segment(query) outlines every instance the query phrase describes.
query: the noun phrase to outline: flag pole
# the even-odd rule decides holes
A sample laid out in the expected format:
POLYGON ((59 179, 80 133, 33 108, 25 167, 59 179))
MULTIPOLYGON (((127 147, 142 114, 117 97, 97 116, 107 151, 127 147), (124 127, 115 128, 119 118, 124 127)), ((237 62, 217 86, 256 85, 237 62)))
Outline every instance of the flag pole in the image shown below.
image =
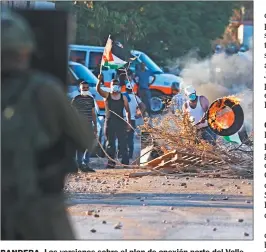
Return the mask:
MULTIPOLYGON (((100 76, 102 73, 102 67, 103 55, 102 57, 100 71, 100 76)), ((111 35, 109 34, 107 41, 108 41, 109 38, 110 40, 111 35)), ((105 46, 106 48, 106 45, 105 46)), ((105 48, 104 49, 105 51, 105 48)), ((104 56, 104 53, 103 54, 104 56)))

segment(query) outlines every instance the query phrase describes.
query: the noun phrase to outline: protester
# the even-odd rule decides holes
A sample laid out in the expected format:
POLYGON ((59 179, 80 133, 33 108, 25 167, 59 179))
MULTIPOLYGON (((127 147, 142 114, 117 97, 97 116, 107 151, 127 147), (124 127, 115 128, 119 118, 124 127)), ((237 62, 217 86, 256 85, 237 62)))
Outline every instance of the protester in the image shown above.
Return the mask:
POLYGON ((137 112, 138 108, 141 112, 142 113, 144 113, 145 109, 146 108, 144 103, 142 102, 138 96, 134 94, 132 89, 133 87, 131 83, 127 83, 126 86, 126 91, 129 97, 130 101, 129 100, 129 105, 131 116, 130 125, 131 123, 132 128, 128 131, 127 138, 127 148, 129 152, 129 158, 132 159, 134 150, 134 130, 136 127, 136 120, 138 117, 137 112))
POLYGON ((105 108, 106 112, 105 121, 105 134, 107 141, 107 153, 112 160, 108 159, 108 163, 106 168, 114 168, 115 164, 114 160, 116 152, 116 140, 117 138, 121 148, 122 164, 129 165, 129 159, 127 150, 126 145, 127 147, 127 130, 130 130, 130 121, 131 117, 127 98, 121 94, 121 89, 118 80, 114 79, 111 82, 110 89, 111 87, 111 92, 107 92, 101 89, 100 84, 102 80, 102 75, 98 75, 98 81, 96 87, 97 92, 105 99, 105 108), (127 124, 123 119, 123 114, 124 109, 126 110, 127 124))
POLYGON ((219 45, 216 45, 214 52, 215 54, 219 54, 223 53, 223 47, 222 46, 218 44, 219 45))
POLYGON ((186 97, 181 93, 181 90, 180 83, 176 82, 173 82, 171 88, 173 97, 171 103, 171 112, 174 114, 178 111, 182 112, 183 105, 186 101, 186 97))
MULTIPOLYGON (((89 85, 86 81, 81 81, 79 85, 80 90, 80 94, 73 98, 72 102, 72 106, 75 107, 80 114, 81 115, 85 117, 89 124, 94 125, 94 132, 96 136, 97 134, 97 123, 96 119, 95 106, 94 99, 90 92, 89 91, 89 85)), ((79 169, 84 172, 95 172, 95 170, 91 169, 89 166, 90 157, 90 153, 86 150, 81 152, 77 150, 76 153, 76 159, 79 169)))
POLYGON ((121 88, 121 92, 126 92, 126 84, 128 81, 128 79, 132 80, 132 74, 131 70, 127 70, 124 68, 120 68, 116 70, 115 80, 116 78, 119 82, 119 84, 121 88))
POLYGON ((126 84, 129 83, 134 87, 134 83, 131 76, 132 76, 132 74, 130 70, 127 70, 127 72, 125 71, 118 76, 117 74, 117 76, 119 80, 119 86, 120 84, 122 94, 128 99, 128 101, 129 103, 131 99, 127 91, 126 90, 126 84), (120 76, 123 75, 123 77, 120 76), (123 84, 120 83, 122 82, 123 84))
POLYGON ((122 87, 126 85, 127 75, 126 77, 126 72, 124 71, 127 71, 123 68, 120 68, 116 70, 116 79, 119 80, 119 85, 122 87))
POLYGON ((150 103, 151 97, 150 86, 155 82, 156 78, 156 76, 151 71, 146 69, 145 63, 142 62, 141 65, 140 69, 136 69, 136 73, 135 77, 138 77, 138 82, 137 82, 135 78, 134 79, 135 83, 138 83, 138 89, 138 94, 140 98, 144 103, 146 107, 146 110, 149 116, 151 115, 151 110, 150 103), (151 83, 150 82, 150 78, 152 75, 153 79, 151 83))
POLYGON ((190 86, 185 89, 185 94, 188 100, 184 103, 183 108, 183 112, 189 115, 191 119, 191 120, 196 127, 199 138, 200 138, 208 142, 213 145, 217 144, 216 143, 216 135, 209 127, 206 118, 206 113, 209 107, 209 103, 208 99, 204 96, 199 96, 196 94, 196 90, 191 86, 190 86))

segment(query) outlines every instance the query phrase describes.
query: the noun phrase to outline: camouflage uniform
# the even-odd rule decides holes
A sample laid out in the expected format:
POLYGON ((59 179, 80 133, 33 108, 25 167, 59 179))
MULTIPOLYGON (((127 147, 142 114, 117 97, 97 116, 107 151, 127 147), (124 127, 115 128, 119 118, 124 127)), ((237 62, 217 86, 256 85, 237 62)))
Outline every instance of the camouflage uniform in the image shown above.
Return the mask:
POLYGON ((1 70, 2 80, 1 116, 2 122, 1 132, 2 148, 2 172, 1 223, 2 239, 13 240, 66 240, 75 239, 65 211, 63 192, 64 178, 67 173, 75 171, 75 163, 72 157, 75 150, 92 149, 95 143, 93 131, 71 106, 66 96, 60 86, 60 82, 55 78, 46 74, 30 70, 29 65, 30 56, 35 47, 32 33, 27 23, 17 14, 5 12, 1 17, 2 36, 1 40, 2 66, 1 70))

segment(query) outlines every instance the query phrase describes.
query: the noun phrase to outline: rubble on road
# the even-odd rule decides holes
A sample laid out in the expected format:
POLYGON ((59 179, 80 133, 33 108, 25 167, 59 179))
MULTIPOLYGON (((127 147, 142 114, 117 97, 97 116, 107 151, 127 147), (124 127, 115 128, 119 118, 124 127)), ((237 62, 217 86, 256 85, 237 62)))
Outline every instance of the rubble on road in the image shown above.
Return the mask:
POLYGON ((239 145, 225 143, 222 138, 218 138, 216 146, 213 146, 204 141, 197 138, 195 127, 191 126, 189 119, 183 116, 179 116, 167 114, 163 118, 154 118, 152 125, 146 122, 141 126, 142 132, 142 148, 140 160, 140 167, 149 170, 144 172, 134 172, 127 175, 131 178, 153 175, 163 175, 177 173, 181 174, 184 173, 196 174, 198 176, 221 177, 228 177, 229 173, 233 177, 252 177, 253 173, 253 151, 252 146, 243 144, 239 145))

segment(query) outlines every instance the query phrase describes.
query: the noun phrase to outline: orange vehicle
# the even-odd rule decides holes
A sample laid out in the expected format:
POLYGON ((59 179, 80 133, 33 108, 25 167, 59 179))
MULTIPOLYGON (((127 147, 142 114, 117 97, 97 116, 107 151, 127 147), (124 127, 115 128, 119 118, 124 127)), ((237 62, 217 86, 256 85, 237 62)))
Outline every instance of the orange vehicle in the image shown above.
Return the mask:
MULTIPOLYGON (((130 52, 135 59, 130 65, 130 70, 134 73, 137 65, 143 62, 146 66, 146 68, 153 72, 156 77, 155 81, 150 87, 152 96, 151 101, 151 109, 153 113, 160 113, 164 108, 164 102, 165 98, 171 98, 172 94, 171 86, 173 82, 180 82, 183 80, 177 76, 172 74, 164 73, 162 69, 150 58, 144 53, 140 51, 134 50, 130 52)), ((95 72, 101 61, 104 49, 104 47, 91 46, 81 45, 69 45, 69 60, 81 63, 93 72, 94 70, 95 72)), ((116 75, 116 70, 113 69, 103 68, 102 73, 104 77, 105 86, 110 88, 110 82, 116 75)), ((137 87, 135 84, 133 90, 137 92, 137 87)), ((126 91, 124 86, 122 91, 126 91)))

